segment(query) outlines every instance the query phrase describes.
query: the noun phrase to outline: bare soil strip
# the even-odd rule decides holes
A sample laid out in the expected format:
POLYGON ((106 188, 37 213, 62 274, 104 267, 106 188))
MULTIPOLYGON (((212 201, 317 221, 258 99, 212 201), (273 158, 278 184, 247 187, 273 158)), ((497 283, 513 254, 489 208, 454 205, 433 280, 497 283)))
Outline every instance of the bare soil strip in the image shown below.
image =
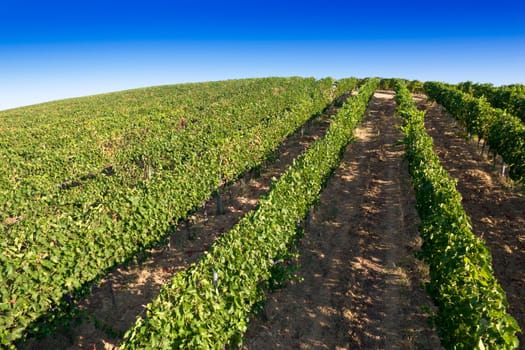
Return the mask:
POLYGON ((432 303, 422 287, 427 274, 424 265, 415 259, 414 254, 421 246, 417 226, 419 221, 415 207, 415 199, 403 154, 403 147, 395 144, 403 136, 397 128, 401 121, 395 116, 395 104, 392 91, 374 94, 362 125, 356 132, 357 141, 347 148, 340 166, 329 181, 311 221, 301 241, 298 276, 304 281, 292 281, 289 286, 271 294, 261 316, 251 321, 243 349, 440 349, 439 340, 422 308, 432 308, 432 303))
MULTIPOLYGON (((483 238, 490 249, 493 257, 493 266, 496 277, 505 291, 510 305, 510 312, 517 320, 521 328, 525 330, 525 192, 522 187, 509 188, 506 180, 499 175, 500 170, 494 167, 491 160, 481 155, 481 148, 477 146, 477 142, 469 142, 465 137, 465 132, 443 108, 435 103, 427 103, 426 96, 418 95, 416 101, 419 109, 427 110, 426 127, 428 132, 434 140, 436 154, 440 157, 443 166, 458 183, 457 188, 463 198, 463 206, 471 219, 474 233, 483 238)), ((523 333, 519 335, 521 347, 525 347, 525 336, 523 333)))
POLYGON ((336 105, 346 98, 346 95, 319 117, 307 122, 303 128, 288 138, 276 152, 276 159, 264 165, 258 174, 252 172, 222 190, 221 201, 226 213, 217 216, 217 198, 211 200, 200 210, 191 217, 188 224, 183 223, 178 226, 170 238, 171 248, 163 247, 151 250, 149 256, 145 256, 143 260, 123 267, 119 267, 102 279, 98 286, 93 287, 92 294, 80 305, 87 315, 80 325, 71 330, 62 330, 42 340, 31 339, 23 345, 23 349, 116 349, 122 340, 124 332, 133 325, 137 317, 145 314, 145 306, 157 296, 162 286, 172 279, 174 274, 186 268, 192 263, 198 261, 204 252, 208 250, 214 240, 227 231, 246 213, 255 208, 261 196, 268 192, 272 177, 278 177, 295 158, 306 150, 311 143, 324 135, 329 125, 331 115, 337 113, 336 105))

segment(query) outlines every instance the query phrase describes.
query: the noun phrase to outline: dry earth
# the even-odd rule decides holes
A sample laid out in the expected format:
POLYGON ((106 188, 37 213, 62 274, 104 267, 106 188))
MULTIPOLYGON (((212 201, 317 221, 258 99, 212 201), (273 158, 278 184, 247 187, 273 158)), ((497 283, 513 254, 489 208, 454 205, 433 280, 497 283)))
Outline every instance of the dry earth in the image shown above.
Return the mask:
MULTIPOLYGON (((512 186, 509 180, 501 177, 501 165, 494 166, 492 160, 481 154, 481 148, 476 141, 468 141, 463 127, 457 125, 453 118, 440 106, 435 103, 429 103, 424 95, 416 95, 418 108, 427 111, 426 126, 428 132, 434 140, 436 154, 440 157, 443 166, 458 183, 457 188, 463 198, 462 204, 471 219, 474 233, 483 238, 490 249, 493 257, 492 263, 496 277, 506 292, 510 307, 509 311, 517 320, 521 328, 525 330, 525 199, 523 187, 516 185, 512 186)), ((519 334, 521 347, 525 349, 525 334, 519 334)))
POLYGON ((251 321, 243 349, 440 349, 439 341, 424 312, 423 307, 433 308, 431 302, 422 287, 427 274, 423 264, 415 259, 414 254, 421 246, 417 229, 418 221, 410 179, 403 156, 403 147, 395 144, 403 136, 397 128, 401 121, 395 116, 395 103, 391 92, 377 91, 372 99, 363 122, 356 134, 356 141, 347 148, 340 166, 329 181, 310 225, 300 243, 299 269, 297 273, 302 282, 293 281, 288 287, 270 295, 262 316, 251 321))
MULTIPOLYGON (((30 339, 19 347, 23 349, 116 349, 121 342, 125 331, 133 325, 137 317, 145 314, 145 306, 157 296, 162 286, 172 279, 174 274, 188 267, 190 263, 195 262, 208 250, 214 240, 227 231, 246 213, 255 208, 260 197, 267 192, 272 178, 279 177, 292 160, 305 151, 312 142, 324 135, 329 125, 330 116, 336 113, 338 109, 334 103, 322 115, 309 121, 299 130, 288 138, 275 153, 275 159, 267 161, 258 172, 252 171, 237 181, 225 187, 221 192, 222 204, 225 210, 224 215, 217 215, 217 202, 215 198, 206 203, 201 210, 192 215, 188 223, 181 223, 172 234, 170 238, 170 245, 151 250, 148 256, 142 256, 140 260, 126 266, 119 266, 92 288, 92 294, 79 305, 85 315, 77 327, 61 330, 43 339, 30 339)), ((340 104, 347 96, 343 96, 336 104, 340 104)))
MULTIPOLYGON (((242 349, 440 349, 439 341, 424 309, 434 309, 422 286, 428 277, 426 267, 413 256, 421 244, 417 229, 419 221, 415 207, 414 196, 402 148, 397 143, 403 136, 397 128, 402 121, 395 115, 395 103, 391 91, 377 91, 371 101, 365 119, 356 132, 356 141, 348 146, 340 166, 329 181, 299 244, 298 279, 290 281, 287 287, 270 294, 262 313, 251 320, 242 349)), ((272 177, 278 177, 289 163, 325 132, 335 108, 331 108, 326 114, 310 123, 301 131, 290 137, 276 153, 277 158, 263 167, 260 174, 250 173, 224 189, 222 197, 226 211, 225 215, 215 215, 217 205, 213 199, 201 210, 193 215, 189 223, 179 225, 171 237, 171 248, 159 247, 141 262, 117 268, 93 288, 93 294, 81 304, 87 316, 80 325, 69 332, 59 332, 43 340, 31 340, 20 347, 28 349, 115 349, 122 339, 122 335, 144 311, 144 306, 158 294, 160 287, 176 273, 198 259, 214 240, 236 223, 241 216, 255 207, 259 199, 268 189, 272 177)), ((428 111, 427 128, 433 138, 444 167, 458 180, 458 188, 464 197, 463 204, 473 223, 474 232, 483 237, 492 251, 496 276, 507 293, 511 311, 523 328, 525 312, 525 236, 525 200, 522 189, 509 188, 508 182, 501 179, 489 160, 482 156, 476 145, 465 140, 461 130, 439 106, 426 102, 425 96, 415 96, 419 107, 428 111)))

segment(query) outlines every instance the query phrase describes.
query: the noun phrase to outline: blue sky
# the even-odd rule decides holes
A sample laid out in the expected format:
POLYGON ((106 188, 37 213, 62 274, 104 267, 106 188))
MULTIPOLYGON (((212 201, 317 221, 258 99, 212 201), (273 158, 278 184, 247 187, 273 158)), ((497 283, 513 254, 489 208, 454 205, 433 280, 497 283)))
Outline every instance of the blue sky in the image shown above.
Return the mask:
POLYGON ((521 1, 500 0, 496 2, 462 1, 417 2, 413 1, 289 1, 281 0, 251 1, 160 0, 136 1, 52 1, 2 0, 0 4, 0 110, 44 101, 147 86, 185 82, 268 76, 362 77, 375 76, 456 82, 468 80, 497 84, 525 83, 525 4, 521 1))

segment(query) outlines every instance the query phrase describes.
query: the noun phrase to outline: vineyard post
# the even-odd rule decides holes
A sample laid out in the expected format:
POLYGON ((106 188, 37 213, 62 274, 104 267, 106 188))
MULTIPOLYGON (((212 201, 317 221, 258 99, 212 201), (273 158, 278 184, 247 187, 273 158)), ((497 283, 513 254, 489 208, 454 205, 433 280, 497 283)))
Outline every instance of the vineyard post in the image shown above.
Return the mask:
POLYGON ((216 214, 219 215, 223 215, 224 213, 224 208, 222 199, 221 194, 221 187, 219 187, 219 189, 217 191, 217 199, 216 197, 217 203, 217 209, 216 214))
POLYGON ((116 307, 116 301, 114 287, 113 280, 110 276, 109 278, 109 282, 108 282, 110 290, 112 305, 115 309, 116 307))
MULTIPOLYGON (((217 195, 216 202, 217 206, 216 211, 216 215, 222 215, 224 214, 224 210, 223 203, 221 195, 221 190, 224 184, 223 179, 222 173, 219 173, 219 186, 217 190, 217 195)), ((219 156, 219 161, 222 168, 222 158, 220 154, 219 156)))
POLYGON ((189 218, 186 218, 184 221, 187 235, 187 239, 190 240, 192 239, 192 235, 191 231, 190 222, 189 218))
POLYGON ((207 208, 208 210, 207 201, 204 201, 202 205, 203 215, 204 221, 207 222, 208 222, 208 215, 207 208))

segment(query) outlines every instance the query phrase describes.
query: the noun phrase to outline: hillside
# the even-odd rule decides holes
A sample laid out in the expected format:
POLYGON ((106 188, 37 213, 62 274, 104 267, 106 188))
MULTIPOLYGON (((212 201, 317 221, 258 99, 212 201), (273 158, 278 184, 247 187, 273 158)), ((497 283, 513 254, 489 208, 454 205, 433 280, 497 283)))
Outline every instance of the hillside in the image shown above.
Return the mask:
POLYGON ((406 97, 395 80, 354 79, 265 78, 155 87, 54 102, 0 112, 0 226, 2 258, 1 345, 25 349, 56 348, 83 348, 206 347, 255 349, 402 348, 434 349, 459 344, 497 344, 502 348, 515 348, 518 325, 524 326, 523 294, 525 278, 518 267, 525 264, 525 241, 523 234, 525 199, 520 177, 522 146, 514 142, 512 152, 487 156, 484 144, 495 145, 493 137, 470 139, 465 130, 498 130, 500 124, 519 134, 524 126, 505 122, 511 118, 472 96, 456 94, 456 87, 407 82, 416 95, 406 97), (432 150, 444 169, 437 172, 458 182, 456 190, 425 199, 439 184, 417 187, 420 166, 409 162, 406 114, 417 114, 415 107, 407 112, 403 99, 414 99, 419 110, 426 112, 424 128, 433 139, 424 152, 432 150), (467 102, 471 119, 457 121, 423 93, 428 86, 467 102), (460 316, 454 303, 442 309, 441 300, 473 300, 460 316), (435 228, 456 216, 468 224, 444 229, 435 228), (454 285, 435 279, 459 276, 466 276, 454 285), (437 273, 444 266, 457 270, 450 276, 437 273), (446 265, 458 257, 468 267, 446 265), (432 207, 445 207, 457 200, 451 209, 442 213, 432 207), (443 251, 440 247, 442 233, 450 243, 443 251), (444 219, 424 215, 452 215, 444 219), (508 171, 501 177, 501 165, 508 171))

